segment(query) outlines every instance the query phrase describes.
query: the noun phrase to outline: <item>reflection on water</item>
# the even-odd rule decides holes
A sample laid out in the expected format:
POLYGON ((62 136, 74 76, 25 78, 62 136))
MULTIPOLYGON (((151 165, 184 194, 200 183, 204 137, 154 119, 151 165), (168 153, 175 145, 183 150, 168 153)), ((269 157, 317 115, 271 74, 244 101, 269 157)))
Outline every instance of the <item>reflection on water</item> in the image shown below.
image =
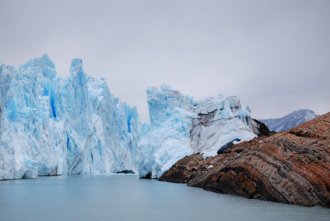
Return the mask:
POLYGON ((48 177, 31 180, 24 180, 4 181, 0 182, 0 221, 51 221, 55 220, 64 221, 97 221, 101 220, 114 221, 124 221, 129 220, 140 221, 168 221, 219 220, 224 221, 228 220, 261 221, 283 220, 288 221, 294 220, 301 221, 324 220, 329 221, 330 209, 317 207, 311 208, 254 200, 250 200, 234 196, 218 194, 180 184, 176 184, 140 179, 136 176, 118 175, 109 176, 87 176, 65 177, 48 177))

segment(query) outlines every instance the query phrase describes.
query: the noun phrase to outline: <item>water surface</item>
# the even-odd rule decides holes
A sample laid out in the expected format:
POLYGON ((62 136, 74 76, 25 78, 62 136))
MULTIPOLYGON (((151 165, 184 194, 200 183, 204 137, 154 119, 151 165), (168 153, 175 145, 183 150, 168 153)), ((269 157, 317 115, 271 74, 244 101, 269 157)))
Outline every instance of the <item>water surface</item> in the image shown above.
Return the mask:
POLYGON ((281 220, 294 221, 330 220, 330 209, 317 207, 311 208, 247 199, 239 197, 208 192, 201 189, 185 186, 187 185, 162 182, 154 180, 141 180, 136 176, 116 175, 108 176, 87 176, 65 177, 46 177, 33 180, 26 180, 0 181, 0 221, 100 221, 104 220, 111 221, 124 221, 128 220, 135 221, 175 221, 214 220, 229 221, 233 220, 256 221, 277 221, 281 220))

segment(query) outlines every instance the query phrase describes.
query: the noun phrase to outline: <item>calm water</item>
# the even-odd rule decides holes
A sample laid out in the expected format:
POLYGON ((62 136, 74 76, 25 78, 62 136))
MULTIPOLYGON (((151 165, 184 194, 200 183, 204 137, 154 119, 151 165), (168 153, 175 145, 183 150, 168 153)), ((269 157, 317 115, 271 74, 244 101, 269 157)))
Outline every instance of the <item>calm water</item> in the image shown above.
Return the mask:
POLYGON ((75 221, 97 221, 101 220, 114 221, 124 221, 128 220, 137 221, 150 221, 201 220, 205 221, 212 220, 242 220, 246 221, 297 220, 301 221, 322 220, 330 221, 330 210, 318 207, 310 208, 246 199, 238 197, 209 192, 179 184, 175 184, 148 180, 141 180, 136 176, 114 175, 108 176, 47 177, 30 180, 0 181, 0 221, 22 220, 27 221, 51 221, 55 220, 62 221, 66 220, 75 221))

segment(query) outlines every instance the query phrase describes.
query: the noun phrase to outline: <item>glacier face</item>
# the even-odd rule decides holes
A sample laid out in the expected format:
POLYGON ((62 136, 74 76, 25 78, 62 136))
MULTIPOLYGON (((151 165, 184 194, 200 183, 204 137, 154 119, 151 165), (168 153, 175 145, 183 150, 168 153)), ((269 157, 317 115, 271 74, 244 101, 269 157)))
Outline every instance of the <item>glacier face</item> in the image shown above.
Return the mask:
POLYGON ((83 69, 82 60, 73 58, 70 70, 70 76, 65 79, 56 75, 55 64, 45 55, 39 58, 33 59, 18 68, 4 65, 0 65, 0 179, 33 178, 43 175, 91 174, 115 172, 125 170, 138 170, 141 177, 147 176, 158 177, 167 170, 177 161, 187 155, 198 152, 203 153, 205 157, 214 155, 220 147, 229 141, 239 137, 242 141, 251 139, 258 134, 258 125, 250 116, 250 111, 248 107, 242 107, 238 98, 218 96, 196 101, 191 97, 183 95, 179 92, 165 86, 147 89, 150 123, 141 126, 136 109, 122 103, 111 94, 106 83, 103 79, 95 79, 86 75, 83 69))
POLYGON ((173 90, 167 86, 163 86, 160 88, 148 88, 147 92, 150 123, 143 125, 138 146, 137 159, 137 165, 139 173, 141 177, 159 177, 173 165, 177 161, 187 155, 198 152, 203 153, 205 157, 215 155, 218 149, 231 140, 238 138, 243 141, 253 139, 258 133, 258 127, 255 122, 250 116, 250 109, 247 107, 242 107, 238 98, 233 96, 229 97, 224 97, 220 95, 215 97, 210 97, 196 102, 192 97, 182 95, 180 92, 173 90))
POLYGON ((140 125, 136 109, 122 103, 110 93, 105 81, 87 76, 83 70, 82 61, 78 59, 73 59, 70 70, 70 76, 64 79, 56 75, 55 64, 45 55, 39 58, 33 59, 18 68, 4 65, 0 65, 0 179, 31 178, 42 175, 91 174, 114 172, 126 169, 135 170, 135 158, 140 125))

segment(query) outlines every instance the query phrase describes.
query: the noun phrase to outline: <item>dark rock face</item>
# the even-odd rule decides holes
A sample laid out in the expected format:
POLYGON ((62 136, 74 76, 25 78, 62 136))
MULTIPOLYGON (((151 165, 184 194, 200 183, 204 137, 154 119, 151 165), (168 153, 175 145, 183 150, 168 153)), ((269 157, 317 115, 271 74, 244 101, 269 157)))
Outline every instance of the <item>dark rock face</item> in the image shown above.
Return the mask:
POLYGON ((217 154, 221 154, 226 152, 233 146, 235 141, 237 142, 242 141, 238 138, 235 139, 227 143, 220 148, 217 152, 217 154))
POLYGON ((142 179, 152 179, 152 173, 151 172, 147 174, 144 176, 139 177, 142 179))
POLYGON ((184 157, 184 158, 180 160, 169 170, 158 179, 161 181, 167 181, 177 183, 186 183, 194 178, 197 174, 197 172, 207 170, 207 166, 204 161, 202 155, 198 154, 192 154, 192 155, 184 157))
POLYGON ((118 174, 134 174, 136 173, 132 170, 126 170, 128 169, 116 172, 118 174))
POLYGON ((312 206, 319 205, 325 207, 330 207, 330 113, 322 116, 293 129, 288 132, 278 133, 265 137, 261 137, 235 145, 225 153, 205 159, 199 154, 190 155, 177 162, 171 169, 164 173, 160 180, 164 181, 188 183, 188 185, 199 187, 208 190, 223 193, 235 194, 245 197, 308 206, 312 206))
POLYGON ((253 125, 252 128, 255 134, 259 136, 267 136, 275 133, 273 132, 262 122, 255 119, 251 119, 253 118, 249 119, 253 122, 249 123, 253 125))
POLYGON ((37 172, 34 170, 27 170, 23 176, 22 178, 25 179, 36 179, 38 176, 37 172))

